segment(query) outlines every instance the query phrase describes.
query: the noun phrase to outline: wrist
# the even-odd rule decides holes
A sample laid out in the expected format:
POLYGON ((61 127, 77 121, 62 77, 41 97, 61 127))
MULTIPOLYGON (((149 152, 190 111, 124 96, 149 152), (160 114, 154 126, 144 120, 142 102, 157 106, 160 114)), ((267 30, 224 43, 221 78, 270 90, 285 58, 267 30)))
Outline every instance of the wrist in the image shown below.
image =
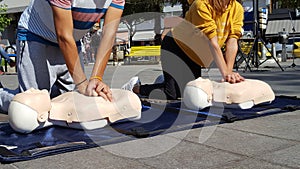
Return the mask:
POLYGON ((98 76, 91 76, 89 80, 97 79, 102 82, 103 81, 102 77, 98 76))
POLYGON ((76 91, 82 94, 86 95, 87 88, 88 84, 88 81, 87 81, 81 85, 79 85, 79 86, 75 88, 75 92, 76 91))
POLYGON ((85 83, 87 81, 86 77, 85 79, 76 84, 75 85, 76 89, 77 88, 81 85, 85 83))
POLYGON ((85 78, 84 80, 76 84, 75 85, 75 90, 82 94, 85 94, 88 83, 87 79, 85 78))

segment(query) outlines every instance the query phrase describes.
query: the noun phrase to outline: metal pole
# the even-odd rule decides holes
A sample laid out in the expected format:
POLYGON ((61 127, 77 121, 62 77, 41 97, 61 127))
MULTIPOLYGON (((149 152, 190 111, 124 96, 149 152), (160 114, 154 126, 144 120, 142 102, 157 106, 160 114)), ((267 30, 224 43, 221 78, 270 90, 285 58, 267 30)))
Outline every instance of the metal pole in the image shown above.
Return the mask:
POLYGON ((253 0, 253 8, 254 24, 253 33, 255 38, 254 43, 254 51, 253 56, 254 66, 257 67, 258 67, 259 63, 258 62, 258 41, 259 37, 258 30, 258 0, 253 0))

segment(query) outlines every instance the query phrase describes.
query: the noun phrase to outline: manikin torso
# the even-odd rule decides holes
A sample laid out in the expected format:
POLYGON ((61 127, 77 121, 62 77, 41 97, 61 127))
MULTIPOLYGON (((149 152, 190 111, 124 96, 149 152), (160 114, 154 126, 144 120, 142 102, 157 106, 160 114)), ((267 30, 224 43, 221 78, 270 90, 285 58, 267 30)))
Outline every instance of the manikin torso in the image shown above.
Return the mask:
POLYGON ((51 100, 47 91, 43 90, 30 89, 25 92, 16 95, 11 102, 8 113, 10 125, 18 132, 27 133, 37 129, 53 125, 65 126, 67 127, 92 130, 93 129, 103 127, 109 123, 124 120, 139 119, 141 115, 141 103, 138 97, 133 93, 128 91, 117 89, 112 89, 114 102, 105 101, 102 97, 91 97, 85 96, 76 92, 67 92, 51 100))
POLYGON ((200 77, 200 78, 192 81, 187 84, 184 91, 183 102, 188 108, 197 110, 206 108, 207 107, 212 106, 214 102, 224 103, 224 107, 235 107, 243 109, 247 109, 251 108, 255 105, 262 103, 274 101, 275 97, 274 92, 268 84, 262 81, 258 80, 249 79, 245 79, 245 81, 239 83, 231 84, 227 82, 222 82, 222 83, 209 80, 210 79, 204 79, 200 77))

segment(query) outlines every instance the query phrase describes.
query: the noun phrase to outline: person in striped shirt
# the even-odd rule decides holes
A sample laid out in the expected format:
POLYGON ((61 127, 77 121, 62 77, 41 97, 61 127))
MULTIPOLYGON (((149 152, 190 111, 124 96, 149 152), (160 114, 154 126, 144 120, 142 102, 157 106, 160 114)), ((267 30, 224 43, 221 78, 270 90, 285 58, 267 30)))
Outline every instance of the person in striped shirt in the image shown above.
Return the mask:
POLYGON ((47 89, 51 95, 51 97, 55 97, 62 93, 76 89, 78 92, 87 96, 100 96, 110 101, 112 100, 112 94, 110 88, 101 80, 108 61, 122 13, 124 8, 125 0, 35 0, 31 0, 29 5, 22 14, 18 24, 17 42, 18 60, 18 76, 21 92, 28 90, 30 88, 43 89, 47 89), (87 78, 84 72, 82 60, 79 56, 80 48, 80 40, 100 18, 104 18, 102 41, 99 45, 95 63, 90 78, 87 78))

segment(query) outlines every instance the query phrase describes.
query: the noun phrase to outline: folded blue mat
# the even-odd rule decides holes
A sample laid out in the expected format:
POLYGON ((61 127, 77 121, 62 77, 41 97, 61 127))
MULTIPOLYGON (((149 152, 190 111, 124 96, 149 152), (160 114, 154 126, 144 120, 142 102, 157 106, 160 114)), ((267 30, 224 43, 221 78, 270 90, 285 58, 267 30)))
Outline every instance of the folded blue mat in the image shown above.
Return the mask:
POLYGON ((300 106, 300 99, 295 97, 277 96, 275 100, 270 104, 263 104, 255 106, 248 110, 221 108, 214 107, 199 111, 196 111, 185 108, 180 102, 166 104, 143 102, 142 119, 135 121, 114 123, 106 127, 90 131, 79 130, 55 126, 35 131, 29 134, 23 134, 17 133, 10 127, 8 123, 0 123, 0 163, 8 163, 33 159, 56 154, 85 149, 137 139, 146 137, 150 137, 164 133, 178 131, 210 125, 214 125, 222 123, 231 122, 275 114, 298 110, 300 106))

